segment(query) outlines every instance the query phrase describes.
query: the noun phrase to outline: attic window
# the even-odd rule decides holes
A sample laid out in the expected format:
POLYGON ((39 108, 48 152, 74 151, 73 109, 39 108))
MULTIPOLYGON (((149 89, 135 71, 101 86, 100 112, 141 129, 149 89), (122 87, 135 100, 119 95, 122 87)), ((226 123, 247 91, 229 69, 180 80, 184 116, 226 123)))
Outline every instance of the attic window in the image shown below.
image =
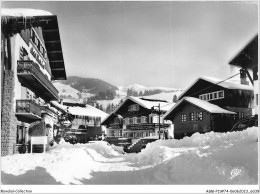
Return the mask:
POLYGON ((131 105, 128 107, 128 111, 132 112, 135 111, 139 111, 139 105, 137 104, 133 104, 135 105, 131 105))

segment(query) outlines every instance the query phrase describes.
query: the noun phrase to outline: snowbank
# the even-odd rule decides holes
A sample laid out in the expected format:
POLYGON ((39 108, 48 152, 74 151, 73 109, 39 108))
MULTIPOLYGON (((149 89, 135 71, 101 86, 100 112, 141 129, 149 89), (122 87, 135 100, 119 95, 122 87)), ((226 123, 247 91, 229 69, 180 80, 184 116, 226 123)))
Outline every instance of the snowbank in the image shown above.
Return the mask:
MULTIPOLYGON (((258 159, 258 128, 253 127, 241 132, 217 133, 209 132, 211 133, 201 134, 197 133, 190 137, 187 137, 181 140, 159 140, 148 144, 146 148, 140 154, 122 154, 122 148, 108 145, 106 142, 99 142, 88 144, 74 144, 64 143, 53 146, 50 151, 43 154, 24 154, 2 157, 2 172, 17 176, 25 174, 30 170, 35 170, 36 167, 41 167, 45 169, 48 174, 54 178, 54 180, 63 184, 88 184, 93 183, 97 184, 106 182, 110 184, 125 184, 127 179, 127 184, 233 184, 257 184, 258 180, 258 167, 257 163, 258 159)), ((28 180, 28 184, 33 181, 34 177, 32 175, 28 180)), ((2 181, 4 184, 4 174, 2 174, 2 181)))

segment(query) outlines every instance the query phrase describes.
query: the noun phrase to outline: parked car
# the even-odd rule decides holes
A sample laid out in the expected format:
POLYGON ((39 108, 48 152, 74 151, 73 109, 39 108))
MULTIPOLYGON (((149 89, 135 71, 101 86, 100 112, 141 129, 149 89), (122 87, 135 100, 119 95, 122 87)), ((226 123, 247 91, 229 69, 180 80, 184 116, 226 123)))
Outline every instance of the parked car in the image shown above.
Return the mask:
POLYGON ((64 137, 65 142, 70 142, 68 143, 74 144, 78 143, 77 136, 74 134, 66 133, 64 137))

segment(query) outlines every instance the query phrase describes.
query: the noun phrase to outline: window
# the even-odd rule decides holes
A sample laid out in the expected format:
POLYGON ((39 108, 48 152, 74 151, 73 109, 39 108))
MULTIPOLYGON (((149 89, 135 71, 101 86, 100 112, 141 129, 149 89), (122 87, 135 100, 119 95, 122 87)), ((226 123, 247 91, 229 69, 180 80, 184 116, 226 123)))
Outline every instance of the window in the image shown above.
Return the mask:
POLYGON ((223 98, 224 96, 224 91, 220 91, 219 93, 218 91, 218 96, 219 98, 223 98))
POLYGON ((140 105, 136 104, 134 105, 133 106, 133 111, 138 111, 139 110, 139 106, 140 105))
POLYGON ((200 113, 196 113, 196 119, 197 121, 202 120, 203 120, 203 112, 198 112, 200 113))
POLYGON ((190 113, 190 121, 194 121, 195 120, 194 117, 194 113, 190 113))
POLYGON ((147 123, 147 117, 145 116, 141 116, 141 123, 147 123))
POLYGON ((132 111, 130 112, 135 111, 139 111, 139 105, 137 104, 133 104, 135 105, 131 105, 128 107, 128 111, 132 111))
POLYGON ((130 119, 129 123, 132 124, 133 124, 133 118, 130 118, 130 119))
POLYGON ((133 124, 137 124, 137 117, 133 117, 133 124))
POLYGON ((203 112, 199 112, 198 115, 198 120, 203 120, 203 112))
POLYGON ((258 105, 258 94, 256 94, 256 105, 258 105))
POLYGON ((125 125, 129 125, 129 118, 125 118, 125 125))
POLYGON ((244 114, 245 113, 241 112, 241 118, 244 118, 244 114))
POLYGON ((209 100, 212 100, 213 98, 213 93, 209 94, 210 96, 209 95, 209 100))
POLYGON ((218 92, 213 92, 205 94, 199 95, 199 99, 207 101, 219 99, 224 98, 224 91, 216 91, 218 92))
POLYGON ((138 117, 137 119, 137 123, 141 123, 141 117, 138 117))
POLYGON ((186 114, 182 114, 181 117, 181 122, 186 122, 186 114))
POLYGON ((153 123, 159 123, 159 116, 154 116, 153 119, 153 123))

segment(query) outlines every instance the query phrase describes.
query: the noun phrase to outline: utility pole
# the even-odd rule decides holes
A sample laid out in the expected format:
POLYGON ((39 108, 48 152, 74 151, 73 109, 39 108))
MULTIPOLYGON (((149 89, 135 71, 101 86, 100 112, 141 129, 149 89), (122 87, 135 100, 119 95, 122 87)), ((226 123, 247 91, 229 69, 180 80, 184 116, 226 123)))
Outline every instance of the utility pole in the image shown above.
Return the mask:
POLYGON ((161 133, 160 130, 160 102, 158 106, 159 108, 159 139, 161 139, 160 137, 161 133))

